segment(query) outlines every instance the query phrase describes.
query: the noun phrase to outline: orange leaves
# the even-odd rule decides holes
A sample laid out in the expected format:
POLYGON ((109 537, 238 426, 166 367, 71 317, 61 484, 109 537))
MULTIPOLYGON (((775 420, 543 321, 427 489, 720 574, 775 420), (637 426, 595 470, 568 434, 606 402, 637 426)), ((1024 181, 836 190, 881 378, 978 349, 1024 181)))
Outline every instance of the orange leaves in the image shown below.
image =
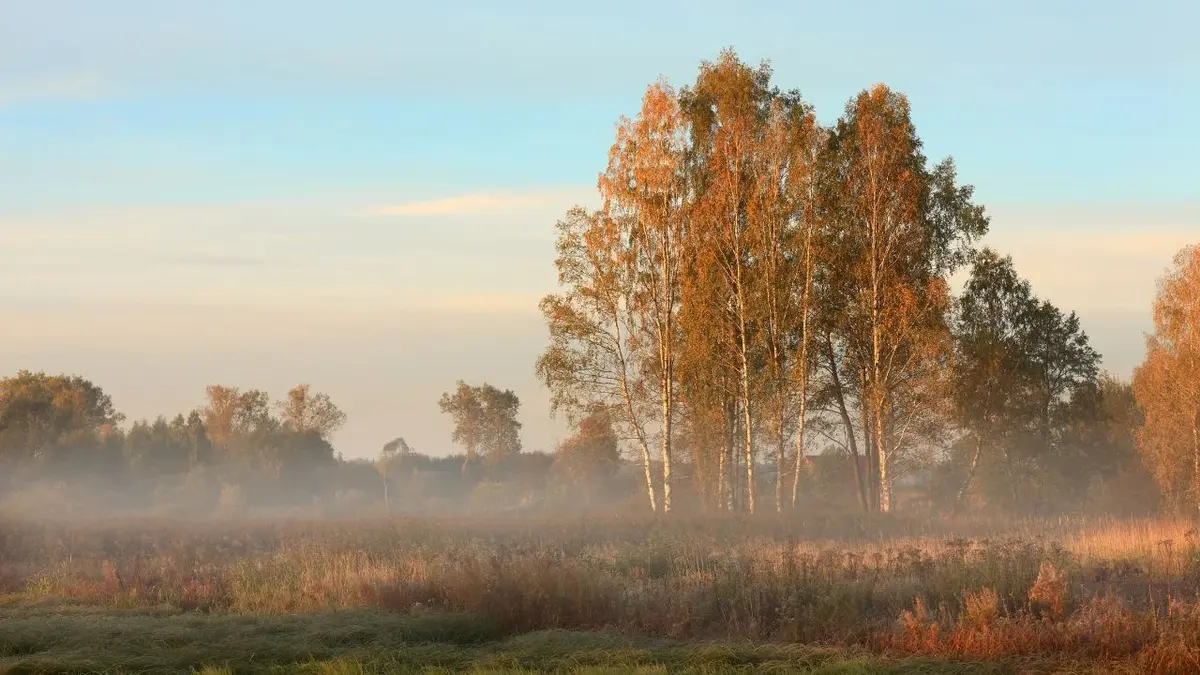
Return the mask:
POLYGON ((1160 281, 1160 291, 1154 305, 1154 316, 1157 339, 1181 356, 1189 356, 1194 359, 1200 359, 1200 245, 1193 245, 1180 250, 1174 258, 1175 269, 1160 281))
MULTIPOLYGON (((673 420, 678 411, 683 435, 695 436, 699 426, 723 424, 712 447, 692 451, 721 453, 719 465, 745 463, 747 509, 752 503, 755 446, 768 435, 781 468, 790 433, 801 437, 813 358, 806 350, 813 335, 824 334, 837 347, 838 370, 870 379, 838 394, 842 399, 868 395, 873 437, 878 453, 908 441, 898 438, 916 426, 898 418, 902 398, 912 410, 929 410, 930 371, 946 364, 949 293, 943 274, 947 247, 959 246, 964 238, 952 214, 933 226, 931 219, 969 205, 969 189, 954 205, 938 204, 905 97, 879 84, 855 97, 834 129, 824 129, 798 93, 772 87, 770 67, 748 65, 727 49, 715 61, 703 63, 693 84, 678 91, 662 80, 647 87, 636 116, 620 119, 598 186, 604 201, 600 212, 574 215, 578 223, 560 231, 558 267, 565 292, 544 307, 556 349, 575 358, 555 361, 579 368, 600 361, 619 383, 629 428, 647 425, 648 433, 633 431, 648 463, 647 434, 663 438, 661 456, 668 458, 673 420)), ((559 366, 559 384, 579 381, 559 366)), ((941 172, 942 182, 954 187, 953 175, 941 172)), ((847 423, 849 434, 866 432, 847 423)), ((887 483, 880 463, 878 483, 887 483)))
POLYGON ((687 135, 687 129, 674 90, 663 81, 648 87, 640 113, 635 119, 623 118, 618 125, 617 138, 610 150, 608 167, 600 177, 599 186, 606 203, 606 209, 623 212, 633 212, 669 208, 669 204, 680 192, 680 180, 687 135))
POLYGON ((605 203, 596 213, 574 212, 572 225, 560 226, 557 267, 564 292, 542 304, 551 335, 551 346, 538 362, 537 373, 552 390, 554 406, 577 410, 592 404, 620 405, 620 424, 640 446, 650 506, 656 510, 657 499, 651 473, 647 421, 662 426, 663 509, 669 509, 670 426, 673 415, 674 353, 677 337, 676 316, 679 312, 683 233, 687 213, 685 171, 687 128, 674 91, 664 82, 648 87, 640 113, 635 119, 622 118, 598 186, 605 203), (652 390, 661 403, 657 416, 647 413, 652 390))
POLYGON ((1133 383, 1134 394, 1144 413, 1144 422, 1136 435, 1137 447, 1153 470, 1161 488, 1177 497, 1189 492, 1192 505, 1200 504, 1200 246, 1188 246, 1175 256, 1175 267, 1160 282, 1159 292, 1154 304, 1155 333, 1148 337, 1146 359, 1135 371, 1133 383))

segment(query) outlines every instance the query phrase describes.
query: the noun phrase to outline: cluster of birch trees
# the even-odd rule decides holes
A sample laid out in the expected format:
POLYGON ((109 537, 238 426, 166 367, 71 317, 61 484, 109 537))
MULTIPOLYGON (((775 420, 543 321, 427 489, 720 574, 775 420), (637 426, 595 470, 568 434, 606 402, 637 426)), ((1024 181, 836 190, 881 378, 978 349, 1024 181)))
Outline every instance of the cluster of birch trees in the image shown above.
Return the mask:
POLYGON ((946 319, 950 298, 947 277, 965 262, 972 243, 989 229, 984 210, 971 202, 972 187, 956 185, 954 162, 926 163, 905 97, 881 85, 855 96, 833 128, 818 124, 813 109, 796 92, 774 89, 767 64, 754 68, 727 52, 701 66, 695 84, 676 92, 665 81, 649 86, 636 119, 622 119, 599 186, 604 203, 598 211, 575 208, 557 225, 560 292, 541 301, 552 342, 535 367, 553 394, 553 406, 570 414, 598 405, 614 408, 642 456, 650 507, 671 510, 672 460, 685 451, 708 502, 755 512, 756 456, 770 452, 776 461, 775 508, 795 500, 812 405, 834 414, 842 429, 823 428, 824 435, 839 435, 851 452, 867 506, 888 511, 894 471, 919 447, 933 391, 949 356, 946 319), (651 469, 655 449, 662 470, 659 480, 651 469))
POLYGON ((895 475, 918 461, 943 418, 951 349, 949 276, 971 260, 974 243, 989 229, 984 209, 972 202, 972 187, 958 185, 952 159, 932 165, 924 158, 906 97, 880 84, 855 96, 833 127, 822 126, 800 94, 772 86, 770 66, 751 67, 727 50, 716 61, 703 63, 695 83, 678 91, 662 80, 648 88, 637 117, 621 120, 599 187, 604 206, 593 211, 576 206, 558 223, 557 266, 562 292, 545 297, 541 304, 551 341, 535 368, 552 393, 552 405, 574 419, 597 407, 606 408, 642 459, 647 499, 654 510, 671 510, 673 464, 686 457, 698 490, 709 506, 753 512, 761 507, 754 472, 761 458, 772 457, 777 467, 773 508, 795 502, 807 446, 819 439, 836 444, 852 457, 864 507, 890 511, 895 475))

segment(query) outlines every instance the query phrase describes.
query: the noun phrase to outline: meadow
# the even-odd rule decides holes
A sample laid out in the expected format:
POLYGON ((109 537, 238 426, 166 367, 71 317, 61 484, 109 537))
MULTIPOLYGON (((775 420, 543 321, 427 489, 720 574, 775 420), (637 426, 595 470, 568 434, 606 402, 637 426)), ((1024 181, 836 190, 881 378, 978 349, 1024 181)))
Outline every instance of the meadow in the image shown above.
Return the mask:
POLYGON ((938 520, 845 516, 763 517, 510 519, 305 519, 0 521, 0 672, 729 672, 1200 672, 1200 542, 1190 522, 1170 519, 938 520))

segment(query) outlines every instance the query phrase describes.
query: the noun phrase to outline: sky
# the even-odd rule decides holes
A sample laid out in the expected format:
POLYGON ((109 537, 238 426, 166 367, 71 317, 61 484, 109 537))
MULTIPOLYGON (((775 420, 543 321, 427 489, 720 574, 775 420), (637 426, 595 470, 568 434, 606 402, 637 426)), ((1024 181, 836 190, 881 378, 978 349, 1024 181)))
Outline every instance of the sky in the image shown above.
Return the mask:
POLYGON ((596 204, 595 185, 620 115, 634 115, 647 85, 662 76, 678 86, 693 80, 699 63, 732 46, 747 62, 770 61, 779 87, 798 90, 831 123, 855 93, 880 81, 908 95, 929 158, 952 156, 993 219, 986 243, 1009 255, 1039 295, 1078 315, 1108 370, 1126 378, 1141 358, 1156 282, 1179 247, 1200 241, 1200 39, 1200 3, 1061 0, 858 2, 674 2, 312 1, 0 0, 0 375, 23 369, 82 374, 102 386, 132 420, 199 407, 208 383, 264 389, 278 397, 301 381, 329 394, 349 416, 334 443, 346 457, 368 457, 397 435, 431 455, 451 452, 450 429, 435 402, 460 379, 513 389, 521 398, 524 447, 550 451, 566 427, 552 418, 531 364, 547 342, 536 301, 555 289, 553 225, 569 206, 596 204))

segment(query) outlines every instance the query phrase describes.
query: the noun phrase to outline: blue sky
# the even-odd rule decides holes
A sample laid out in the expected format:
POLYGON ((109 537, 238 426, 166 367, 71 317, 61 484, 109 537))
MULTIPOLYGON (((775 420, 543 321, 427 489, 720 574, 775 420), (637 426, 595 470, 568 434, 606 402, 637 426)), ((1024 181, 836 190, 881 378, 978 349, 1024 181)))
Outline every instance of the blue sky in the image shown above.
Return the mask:
POLYGON ((548 449, 560 433, 529 370, 545 336, 535 309, 537 296, 553 289, 553 221, 569 204, 590 199, 619 115, 634 113, 646 85, 662 74, 682 85, 724 46, 734 46, 746 61, 771 60, 779 86, 799 89, 828 122, 858 90, 880 81, 908 94, 930 158, 951 154, 994 216, 991 243, 1011 254, 1039 292, 1080 315, 1111 368, 1125 374, 1139 356, 1155 279, 1180 244, 1200 238, 1200 116, 1200 5, 1188 2, 912 2, 802 3, 619 3, 204 1, 0 2, 0 326, 0 369, 74 370, 97 380, 133 417, 190 408, 210 381, 282 391, 300 379, 330 392, 351 417, 339 441, 347 455, 366 455, 399 433, 434 453, 448 449, 448 426, 436 413, 436 396, 460 377, 513 387, 525 400, 526 445, 548 449))

